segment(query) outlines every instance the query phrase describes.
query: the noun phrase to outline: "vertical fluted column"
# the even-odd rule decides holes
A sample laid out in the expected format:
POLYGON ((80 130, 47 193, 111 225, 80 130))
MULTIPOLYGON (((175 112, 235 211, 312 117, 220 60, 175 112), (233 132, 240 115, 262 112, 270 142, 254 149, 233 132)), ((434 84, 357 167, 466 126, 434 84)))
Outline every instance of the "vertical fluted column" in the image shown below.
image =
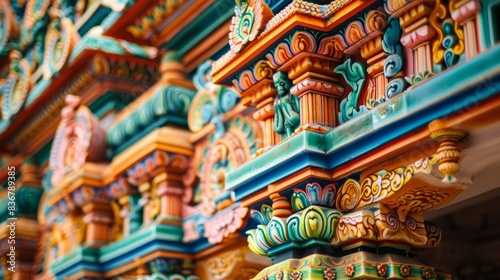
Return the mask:
POLYGON ((288 77, 292 80, 294 85, 290 91, 299 98, 300 104, 300 112, 301 126, 307 124, 318 124, 332 127, 336 126, 339 122, 337 118, 339 109, 339 100, 343 93, 343 89, 339 84, 339 80, 332 74, 337 62, 331 58, 314 54, 304 54, 297 57, 289 65, 284 65, 283 69, 288 69, 288 77))
POLYGON ((462 27, 464 34, 464 39, 466 59, 470 59, 479 53, 479 40, 477 32, 477 16, 480 10, 480 5, 479 1, 475 0, 470 1, 461 1, 457 3, 457 1, 452 1, 453 5, 452 6, 451 15, 454 21, 458 22, 458 24, 462 27))
POLYGON ((379 35, 365 44, 361 46, 361 56, 367 60, 368 67, 367 72, 370 78, 370 89, 368 98, 371 100, 378 100, 382 97, 385 97, 385 93, 387 85, 387 79, 384 75, 384 63, 387 56, 382 47, 382 35, 379 35))
POLYGON ((180 225, 179 222, 182 217, 182 196, 183 192, 182 177, 178 174, 173 174, 169 172, 164 172, 157 175, 153 180, 153 184, 157 185, 156 190, 156 194, 159 198, 160 208, 159 214, 161 219, 160 219, 162 223, 167 223, 171 224, 180 225))
POLYGON ((273 105, 277 93, 273 83, 273 75, 274 71, 270 68, 267 61, 263 60, 258 62, 248 70, 243 71, 241 75, 234 80, 233 83, 240 92, 241 100, 242 104, 246 106, 255 105, 258 111, 254 113, 254 118, 262 122, 264 130, 264 147, 266 147, 279 143, 280 139, 279 135, 273 131, 275 109, 273 105))
POLYGON ((270 146, 279 143, 280 139, 279 135, 275 133, 273 129, 274 119, 274 115, 275 111, 273 105, 274 101, 274 97, 276 93, 272 80, 266 80, 258 86, 256 94, 256 99, 257 107, 258 111, 253 114, 254 118, 262 122, 264 127, 264 147, 270 146))
POLYGON ((83 220, 86 225, 85 244, 91 247, 99 247, 108 243, 111 239, 111 228, 113 221, 111 208, 108 203, 102 202, 91 202, 85 205, 84 205, 82 209, 85 214, 83 220))
POLYGON ((387 79, 384 75, 384 63, 387 56, 382 47, 382 35, 379 35, 365 44, 361 46, 361 56, 365 59, 368 64, 368 68, 366 69, 370 78, 371 91, 369 92, 370 96, 367 97, 372 100, 377 100, 385 96, 385 89, 387 86, 387 79))
POLYGON ((410 6, 408 2, 393 0, 389 0, 386 7, 388 12, 394 16, 400 18, 400 23, 404 33, 401 39, 401 43, 406 47, 412 49, 413 55, 412 54, 413 59, 408 62, 412 64, 413 72, 415 74, 425 71, 433 73, 433 63, 432 40, 436 34, 435 29, 431 26, 430 17, 435 5, 440 5, 439 1, 437 4, 432 2, 421 0, 413 1, 410 6))

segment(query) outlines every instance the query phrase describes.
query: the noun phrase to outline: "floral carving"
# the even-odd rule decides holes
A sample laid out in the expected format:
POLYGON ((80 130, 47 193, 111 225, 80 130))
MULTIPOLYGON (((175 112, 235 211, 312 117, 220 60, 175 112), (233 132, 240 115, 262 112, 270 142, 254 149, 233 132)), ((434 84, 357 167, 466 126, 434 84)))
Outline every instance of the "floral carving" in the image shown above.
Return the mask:
POLYGON ((69 94, 66 98, 66 105, 61 112, 62 118, 61 122, 56 132, 51 152, 49 165, 52 171, 51 183, 54 185, 58 184, 65 174, 81 167, 88 161, 98 162, 104 160, 106 146, 105 143, 105 131, 100 125, 99 121, 91 112, 88 108, 80 105, 80 98, 69 94))
POLYGON ((240 206, 233 209, 227 209, 224 211, 217 214, 204 224, 204 236, 207 237, 210 243, 215 244, 222 242, 224 238, 228 237, 246 225, 248 209, 240 206))
POLYGON ((252 215, 258 218, 261 223, 257 228, 246 232, 248 235, 248 241, 250 249, 257 254, 265 256, 269 256, 269 250, 282 244, 294 242, 303 242, 313 239, 331 242, 335 234, 336 230, 337 222, 340 216, 340 212, 325 205, 333 205, 333 185, 326 186, 324 189, 316 183, 306 186, 307 192, 295 188, 291 201, 292 206, 279 195, 272 195, 273 201, 273 207, 265 204, 261 206, 261 211, 252 210, 252 215), (296 212, 291 215, 290 206, 296 212), (289 215, 280 215, 287 211, 289 215))
POLYGON ((337 196, 336 201, 337 208, 343 210, 352 210, 358 207, 369 205, 371 203, 379 201, 384 198, 393 195, 399 190, 417 173, 430 173, 431 167, 435 164, 437 160, 435 156, 422 159, 417 161, 409 166, 397 168, 393 170, 382 170, 366 177, 359 182, 353 179, 348 179, 340 189, 339 195, 337 196))
POLYGON ((8 1, 0 1, 0 55, 3 55, 9 52, 9 40, 12 34, 15 33, 16 25, 15 16, 10 5, 8 1))
POLYGON ((379 276, 386 277, 387 275, 387 266, 384 264, 378 264, 377 267, 377 273, 379 276))
POLYGON ((347 265, 346 264, 345 271, 346 275, 349 277, 353 277, 355 273, 355 267, 351 264, 347 265))
POLYGON ((336 277, 335 271, 331 268, 328 268, 323 271, 323 276, 324 280, 334 280, 336 277))
POLYGON ((339 120, 341 124, 368 110, 366 106, 363 105, 359 106, 359 100, 361 93, 366 81, 366 68, 360 63, 356 62, 352 63, 352 59, 347 59, 344 63, 340 65, 335 68, 335 72, 341 74, 344 78, 349 86, 351 86, 352 90, 345 99, 342 100, 340 105, 339 120))
POLYGON ((276 275, 276 280, 283 280, 283 272, 280 270, 276 275))
POLYGON ((4 94, 2 108, 2 118, 6 120, 11 118, 16 115, 23 106, 25 102, 31 87, 31 68, 26 59, 21 59, 21 53, 16 50, 10 52, 11 65, 10 66, 10 70, 4 90, 4 94))
POLYGON ((59 72, 68 60, 72 50, 76 44, 78 39, 79 39, 78 34, 71 20, 63 16, 61 11, 53 8, 50 12, 52 21, 46 35, 44 57, 43 61, 44 79, 49 79, 55 74, 59 72))
POLYGON ((424 279, 430 279, 433 275, 432 271, 427 267, 422 267, 422 275, 424 279))
POLYGON ((386 88, 385 97, 388 99, 398 95, 406 89, 408 85, 404 78, 399 77, 404 71, 404 62, 403 47, 400 41, 400 38, 402 34, 402 30, 400 26, 399 18, 389 17, 388 26, 383 36, 382 44, 384 51, 388 56, 384 63, 384 76, 390 80, 386 88))
POLYGON ((410 267, 407 265, 401 265, 400 268, 400 274, 404 277, 408 277, 410 274, 410 267))

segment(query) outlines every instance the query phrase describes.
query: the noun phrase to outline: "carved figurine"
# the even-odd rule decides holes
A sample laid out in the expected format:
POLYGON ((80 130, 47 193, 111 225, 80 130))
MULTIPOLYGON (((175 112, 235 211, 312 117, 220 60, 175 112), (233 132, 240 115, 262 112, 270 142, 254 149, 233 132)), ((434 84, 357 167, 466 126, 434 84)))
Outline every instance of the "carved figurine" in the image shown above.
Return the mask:
POLYGON ((274 83, 278 93, 278 96, 274 102, 275 114, 274 130, 284 138, 290 137, 295 130, 299 127, 300 123, 300 114, 299 116, 300 109, 298 97, 290 93, 290 89, 293 85, 285 72, 276 72, 273 76, 274 83))

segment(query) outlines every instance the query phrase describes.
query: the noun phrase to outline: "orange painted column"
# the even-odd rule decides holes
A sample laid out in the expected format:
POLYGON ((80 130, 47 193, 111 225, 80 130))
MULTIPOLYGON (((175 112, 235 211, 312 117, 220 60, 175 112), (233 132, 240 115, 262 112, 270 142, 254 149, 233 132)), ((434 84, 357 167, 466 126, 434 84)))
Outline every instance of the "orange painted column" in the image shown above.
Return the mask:
POLYGON ((275 110, 273 105, 276 94, 276 90, 273 85, 273 81, 266 79, 266 80, 257 85, 256 93, 255 93, 258 111, 254 113, 253 117, 263 123, 264 131, 264 147, 274 145, 280 142, 280 135, 274 132, 273 126, 274 124, 274 118, 275 110))
POLYGON ((83 206, 83 211, 85 214, 82 221, 86 224, 85 241, 85 245, 92 247, 99 247, 104 245, 111 241, 111 226, 113 222, 112 213, 110 206, 104 202, 92 202, 83 206))
POLYGON ((264 143, 263 147, 268 147, 276 144, 280 142, 280 135, 274 132, 273 126, 274 124, 274 116, 275 112, 274 107, 274 102, 277 92, 274 86, 273 77, 274 71, 268 66, 267 61, 263 60, 258 62, 249 70, 244 71, 240 77, 233 82, 240 91, 241 103, 246 106, 254 105, 257 109, 253 116, 257 120, 261 121, 263 127, 264 143))
POLYGON ((153 182, 156 186, 156 194, 159 200, 160 205, 159 210, 160 222, 165 223, 177 225, 181 225, 180 221, 182 217, 182 198, 183 192, 182 175, 169 172, 164 172, 154 177, 153 182))
POLYGON ((384 63, 387 56, 382 47, 382 40, 383 36, 379 35, 365 44, 361 46, 361 56, 367 60, 368 65, 367 72, 370 78, 370 87, 367 98, 373 100, 377 100, 382 97, 385 97, 385 92, 388 82, 384 75, 384 63))
POLYGON ((300 102, 300 108, 301 126, 308 124, 317 124, 330 127, 334 127, 339 124, 338 118, 339 106, 339 100, 343 93, 343 88, 339 85, 339 81, 333 73, 334 68, 338 65, 337 60, 326 56, 309 53, 301 53, 280 67, 279 71, 287 71, 289 78, 293 81, 294 85, 290 91, 298 97, 300 102))

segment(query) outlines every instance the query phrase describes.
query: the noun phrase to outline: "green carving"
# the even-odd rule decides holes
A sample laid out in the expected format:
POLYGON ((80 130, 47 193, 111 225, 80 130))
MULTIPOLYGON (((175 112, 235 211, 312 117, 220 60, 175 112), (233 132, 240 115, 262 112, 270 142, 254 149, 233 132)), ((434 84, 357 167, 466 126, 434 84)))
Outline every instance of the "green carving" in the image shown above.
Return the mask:
POLYGON ((173 123, 179 125, 187 125, 186 119, 189 107, 195 94, 193 90, 187 88, 176 86, 168 86, 166 87, 157 89, 154 96, 121 121, 111 127, 107 135, 107 141, 110 146, 115 147, 119 147, 138 134, 148 129, 150 130, 168 123, 173 123))
POLYGON ((43 193, 43 190, 39 188, 26 186, 19 186, 19 187, 13 196, 9 196, 15 198, 15 207, 8 203, 12 201, 7 197, 0 201, 0 222, 4 221, 10 217, 16 217, 20 215, 31 217, 36 217, 38 209, 40 199, 43 193), (14 209, 13 211, 9 209, 14 209), (11 206, 12 208, 8 207, 11 206))
POLYGON ((129 198, 130 211, 129 216, 129 234, 132 234, 138 231, 142 225, 143 217, 143 207, 140 203, 140 195, 130 195, 129 198))
POLYGON ((433 76, 433 73, 429 72, 428 70, 424 70, 415 75, 413 75, 409 77, 405 77, 405 80, 412 86, 417 84, 433 76))
POLYGON ((290 137, 295 130, 300 126, 300 106, 298 97, 290 93, 290 89, 293 85, 292 81, 290 80, 285 72, 278 72, 273 75, 274 83, 278 93, 278 96, 275 101, 274 105, 275 111, 274 130, 284 138, 290 137))
MULTIPOLYGON (((388 21, 388 26, 383 36, 382 44, 384 51, 388 55, 384 63, 384 75, 389 81, 385 91, 385 98, 389 99, 402 93, 408 86, 404 79, 398 76, 403 72, 405 58, 403 54, 403 47, 400 41, 402 31, 399 18, 390 17, 388 21)), ((374 101, 375 105, 379 101, 374 101)))
POLYGON ((352 63, 352 59, 348 59, 342 64, 338 66, 334 69, 335 72, 341 74, 344 78, 349 86, 352 88, 352 92, 348 94, 347 98, 343 99, 340 105, 340 109, 339 116, 340 123, 343 123, 368 110, 366 106, 362 105, 357 111, 357 106, 361 93, 366 81, 366 70, 364 66, 360 63, 356 62, 352 63))
POLYGON ((340 212, 334 208, 335 189, 334 185, 328 185, 323 188, 317 183, 311 183, 306 186, 306 190, 295 189, 291 199, 290 204, 295 213, 286 218, 282 218, 273 216, 273 210, 271 206, 265 204, 261 206, 261 211, 252 210, 252 215, 258 219, 261 223, 256 229, 247 231, 248 237, 249 248, 257 254, 265 256, 272 256, 288 249, 289 246, 280 246, 286 244, 292 246, 299 246, 305 242, 315 242, 319 244, 330 244, 334 237, 340 212))

